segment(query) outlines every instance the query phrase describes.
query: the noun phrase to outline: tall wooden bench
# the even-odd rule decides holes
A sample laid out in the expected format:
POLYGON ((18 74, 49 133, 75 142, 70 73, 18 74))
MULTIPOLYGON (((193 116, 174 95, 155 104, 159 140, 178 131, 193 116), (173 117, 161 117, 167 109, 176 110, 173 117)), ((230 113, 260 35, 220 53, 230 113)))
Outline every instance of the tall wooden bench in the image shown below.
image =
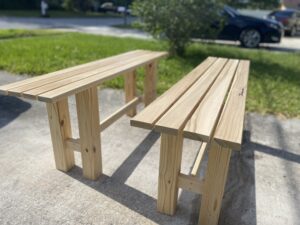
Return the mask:
POLYGON ((218 221, 227 175, 232 150, 239 150, 241 147, 249 67, 250 61, 209 57, 201 64, 131 120, 131 125, 148 129, 153 129, 161 133, 160 158, 157 207, 160 212, 171 215, 175 213, 178 195, 178 189, 181 188, 198 193, 202 195, 199 225, 216 225, 218 221), (181 174, 182 143, 184 138, 198 140, 202 144, 190 174, 181 174), (204 181, 197 177, 204 154, 208 150, 208 162, 204 181))
POLYGON ((116 120, 126 113, 130 116, 134 116, 136 112, 136 105, 143 100, 146 105, 150 104, 156 97, 156 77, 158 60, 168 54, 165 52, 157 52, 141 50, 137 50, 115 56, 55 72, 6 85, 0 87, 1 94, 28 98, 38 100, 46 103, 47 108, 55 161, 57 169, 65 172, 71 169, 75 165, 74 156, 74 151, 81 152, 83 171, 85 177, 93 180, 97 179, 102 172, 100 133, 116 120), (114 114, 104 120, 100 124, 97 86, 106 81, 120 75, 125 75, 125 86, 126 104, 114 114), (75 140, 72 136, 68 102, 68 97, 75 94, 80 138, 75 140), (136 91, 136 68, 145 67, 144 97, 137 96, 136 91))

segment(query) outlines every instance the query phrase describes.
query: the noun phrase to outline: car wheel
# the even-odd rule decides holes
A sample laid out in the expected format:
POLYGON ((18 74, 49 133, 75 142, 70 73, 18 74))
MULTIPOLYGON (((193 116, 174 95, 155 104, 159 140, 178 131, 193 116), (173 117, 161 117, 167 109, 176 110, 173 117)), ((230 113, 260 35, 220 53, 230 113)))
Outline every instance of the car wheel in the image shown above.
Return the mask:
POLYGON ((296 36, 297 32, 297 30, 295 26, 293 27, 292 28, 290 32, 290 36, 292 37, 296 36))
POLYGON ((247 48, 255 48, 259 46, 261 39, 261 35, 259 31, 255 29, 246 29, 241 32, 240 39, 242 46, 246 47, 247 48))

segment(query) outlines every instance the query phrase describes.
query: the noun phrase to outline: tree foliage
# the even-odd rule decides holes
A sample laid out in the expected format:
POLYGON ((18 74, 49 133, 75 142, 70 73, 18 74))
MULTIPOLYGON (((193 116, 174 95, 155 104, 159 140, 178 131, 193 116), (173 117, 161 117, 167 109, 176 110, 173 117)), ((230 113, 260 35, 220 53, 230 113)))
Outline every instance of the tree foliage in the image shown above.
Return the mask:
POLYGON ((136 0, 133 4, 133 12, 141 18, 141 24, 144 29, 155 37, 168 39, 170 47, 171 54, 183 54, 186 46, 189 42, 195 33, 207 32, 211 28, 212 22, 217 20, 220 4, 219 6, 219 1, 203 0, 136 0))
POLYGON ((225 0, 225 3, 233 7, 242 8, 262 9, 273 9, 278 7, 280 2, 279 0, 251 0, 247 1, 235 0, 225 0))

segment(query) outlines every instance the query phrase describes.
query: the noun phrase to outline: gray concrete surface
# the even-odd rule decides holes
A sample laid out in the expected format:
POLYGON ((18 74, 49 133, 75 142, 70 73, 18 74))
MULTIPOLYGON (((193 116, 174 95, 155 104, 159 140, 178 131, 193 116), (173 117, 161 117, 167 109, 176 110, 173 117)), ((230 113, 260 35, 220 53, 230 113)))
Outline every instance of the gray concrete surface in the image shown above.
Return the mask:
MULTIPOLYGON (((172 217, 163 215, 156 212, 156 203, 159 150, 159 135, 153 132, 129 126, 129 118, 125 116, 101 134, 104 170, 104 174, 98 181, 89 181, 82 177, 80 155, 76 152, 76 167, 66 174, 56 170, 54 164, 46 111, 43 103, 0 95, 0 224, 103 224, 126 224, 131 225, 135 224, 190 225, 197 223, 200 201, 199 195, 184 191, 180 193, 178 207, 176 215, 172 217)), ((296 119, 284 120, 271 116, 264 116, 250 113, 246 117, 246 124, 244 134, 244 144, 241 152, 234 152, 230 165, 230 170, 220 217, 219 225, 300 225, 300 216, 299 212, 300 198, 300 120, 296 119)), ((124 96, 121 90, 104 89, 99 92, 100 100, 100 114, 102 119, 122 105, 124 96)), ((192 141, 185 141, 184 146, 182 172, 189 173, 200 143, 192 141)), ((74 136, 78 137, 75 104, 74 98, 69 98, 74 136)), ((4 72, 0 72, 0 85, 24 78, 24 76, 13 76, 4 72)))

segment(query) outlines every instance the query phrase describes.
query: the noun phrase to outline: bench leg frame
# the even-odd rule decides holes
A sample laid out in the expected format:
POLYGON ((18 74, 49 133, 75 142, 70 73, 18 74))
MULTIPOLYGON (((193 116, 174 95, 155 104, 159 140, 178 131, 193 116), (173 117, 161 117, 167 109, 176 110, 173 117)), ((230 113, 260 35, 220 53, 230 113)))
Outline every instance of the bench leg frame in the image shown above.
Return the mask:
MULTIPOLYGON (((130 72, 126 74, 125 75, 125 80, 124 84, 125 88, 125 102, 127 103, 134 99, 136 96, 136 72, 135 70, 130 72)), ((136 108, 137 107, 133 108, 127 112, 127 116, 132 117, 136 115, 136 108)))
POLYGON ((157 69, 158 65, 156 61, 154 61, 146 65, 145 70, 144 89, 144 100, 145 106, 149 105, 150 103, 156 99, 156 93, 157 75, 157 69))
POLYGON ((217 225, 218 223, 220 211, 221 209, 223 196, 226 182, 231 154, 232 150, 227 148, 222 147, 216 143, 216 142, 212 141, 209 151, 207 168, 206 173, 205 181, 204 192, 202 196, 199 221, 198 225, 217 225))
POLYGON ((182 135, 171 135, 162 133, 161 136, 160 162, 159 169, 158 190, 158 194, 157 207, 159 212, 170 215, 174 215, 176 209, 178 194, 178 180, 180 172, 181 167, 182 149, 183 139, 182 135))
POLYGON ((75 164, 74 156, 74 152, 67 148, 65 140, 72 137, 69 110, 68 103, 68 99, 66 98, 54 103, 48 103, 46 104, 48 115, 50 130, 56 167, 59 170, 66 172, 70 170, 75 164))
POLYGON ((98 98, 97 87, 94 87, 76 94, 76 101, 80 140, 81 151, 83 172, 83 176, 87 178, 92 180, 96 180, 102 173, 102 166, 101 147, 99 131, 99 113, 98 98))

